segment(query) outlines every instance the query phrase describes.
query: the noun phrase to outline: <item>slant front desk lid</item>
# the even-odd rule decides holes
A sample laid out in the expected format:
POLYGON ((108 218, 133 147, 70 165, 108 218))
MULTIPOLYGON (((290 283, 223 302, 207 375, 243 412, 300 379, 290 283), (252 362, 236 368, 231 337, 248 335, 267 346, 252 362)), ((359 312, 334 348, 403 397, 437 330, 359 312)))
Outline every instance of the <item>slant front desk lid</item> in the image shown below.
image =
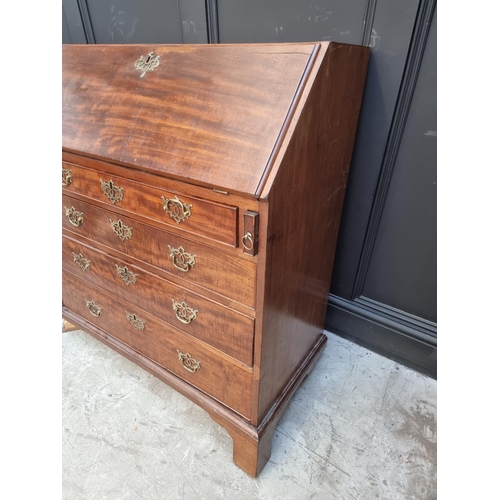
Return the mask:
POLYGON ((216 188, 220 187, 251 196, 259 196, 272 169, 282 141, 292 128, 299 101, 306 98, 309 75, 318 67, 329 44, 302 43, 298 44, 207 45, 63 45, 62 150, 156 173, 194 184, 216 188))

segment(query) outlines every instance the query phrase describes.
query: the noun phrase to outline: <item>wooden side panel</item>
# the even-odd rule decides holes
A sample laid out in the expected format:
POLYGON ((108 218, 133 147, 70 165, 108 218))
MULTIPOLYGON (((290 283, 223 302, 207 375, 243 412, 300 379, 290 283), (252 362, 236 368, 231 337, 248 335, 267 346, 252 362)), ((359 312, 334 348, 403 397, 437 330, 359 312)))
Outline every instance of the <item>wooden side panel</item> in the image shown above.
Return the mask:
POLYGON ((264 282, 263 310, 262 323, 256 345, 256 362, 259 376, 258 387, 258 408, 253 408, 252 423, 260 423, 274 402, 318 340, 324 325, 328 293, 341 214, 369 55, 368 47, 335 44, 329 46, 315 80, 304 103, 300 103, 297 111, 295 130, 284 141, 276 163, 263 190, 268 193, 268 229, 266 241, 266 268, 264 282))

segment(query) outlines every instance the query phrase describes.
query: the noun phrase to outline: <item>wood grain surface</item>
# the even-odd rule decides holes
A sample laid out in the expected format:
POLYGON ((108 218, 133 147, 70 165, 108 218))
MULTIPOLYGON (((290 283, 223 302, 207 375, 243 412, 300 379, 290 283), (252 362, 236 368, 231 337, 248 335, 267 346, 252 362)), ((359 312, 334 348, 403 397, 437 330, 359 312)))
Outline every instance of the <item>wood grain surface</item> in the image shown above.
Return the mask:
POLYGON ((76 278, 69 274, 63 272, 63 306, 73 311, 90 323, 104 330, 116 338, 159 364, 196 387, 209 394, 238 413, 248 418, 250 410, 251 369, 218 351, 175 329, 134 305, 117 298, 76 278), (178 351, 188 354, 201 363, 200 369, 193 373, 184 368, 178 357, 178 351), (126 312, 133 314, 145 322, 144 330, 137 330, 127 321, 126 312), (86 299, 94 301, 103 311, 98 318, 91 314, 86 305, 86 299))
POLYGON ((253 344, 254 320, 195 293, 186 288, 164 279, 126 261, 107 254, 75 240, 63 236, 63 269, 68 272, 148 311, 169 324, 211 345, 250 366, 253 361, 253 344), (197 312, 196 319, 187 324, 182 323, 176 316, 172 301, 180 302, 184 301, 197 312), (117 272, 117 266, 134 274, 134 283, 127 285, 117 272), (76 264, 74 254, 81 255, 90 262, 90 269, 84 271, 76 264))
POLYGON ((175 387, 206 409, 230 433, 234 443, 234 461, 252 476, 258 475, 271 455, 272 435, 286 405, 325 347, 326 338, 322 333, 339 226, 369 55, 368 47, 325 43, 197 46, 65 46, 63 52, 63 167, 73 169, 74 181, 63 189, 63 314, 175 387), (193 215, 179 225, 166 218, 159 199, 166 192, 192 205, 193 215), (153 50, 160 55, 160 66, 142 78, 132 65, 141 56, 153 50), (173 266, 168 246, 196 255, 196 264, 186 273, 173 266), (199 313, 190 324, 178 324, 170 300, 184 301, 199 313), (102 193, 99 180, 111 180, 124 189, 124 200, 113 204, 102 193), (203 363, 197 373, 189 373, 177 359, 177 348, 203 363), (124 313, 126 307, 147 323, 146 331, 133 331, 124 313), (127 286, 116 273, 117 265, 137 274, 137 283, 127 286), (83 299, 95 299, 103 308, 103 316, 92 317, 83 299), (131 228, 131 237, 122 241, 112 229, 112 221, 131 228), (83 223, 76 228, 65 214, 68 207, 83 213, 83 223), (92 269, 83 272, 73 260, 77 252, 92 261, 92 269))
POLYGON ((170 177, 238 192, 255 194, 314 48, 315 44, 257 45, 182 46, 142 45, 90 45, 83 50, 77 45, 63 45, 63 102, 62 113, 63 149, 147 170, 170 177), (134 66, 136 60, 152 51, 160 57, 160 65, 142 78, 134 66))
POLYGON ((130 256, 147 263, 189 282, 195 283, 247 305, 253 308, 255 295, 255 264, 193 241, 187 240, 132 219, 75 199, 63 195, 62 224, 64 229, 77 235, 102 244, 126 257, 130 256), (169 246, 176 248, 183 247, 185 251, 196 255, 196 265, 188 272, 179 271, 174 265, 169 255, 169 246), (113 232, 109 220, 120 221, 132 230, 132 238, 123 241, 113 232), (72 226, 65 214, 65 208, 73 207, 83 214, 84 223, 78 227, 72 226))
POLYGON ((189 233, 204 236, 209 244, 211 239, 236 247, 236 238, 238 211, 237 207, 205 200, 178 192, 174 190, 168 190, 145 184, 121 176, 111 175, 98 171, 63 162, 62 168, 71 172, 72 182, 63 191, 71 196, 71 193, 78 193, 94 200, 102 202, 113 208, 120 208, 125 213, 133 214, 151 220, 158 221, 170 229, 172 227, 189 233), (176 203, 181 203, 187 206, 189 210, 189 216, 176 220, 164 209, 164 199, 168 200, 177 199, 176 203), (107 183, 112 182, 114 187, 121 189, 121 199, 113 203, 105 194, 101 186, 101 181, 107 183))
POLYGON ((257 295, 259 299, 256 326, 256 391, 259 403, 253 406, 252 423, 259 425, 281 392, 322 334, 326 311, 328 294, 342 209, 369 54, 369 48, 347 45, 333 44, 324 48, 324 61, 305 89, 307 97, 299 104, 297 121, 293 130, 284 140, 277 158, 276 170, 271 172, 264 190, 268 192, 268 206, 262 205, 261 214, 267 218, 266 231, 260 238, 265 241, 266 265, 259 268, 257 295))

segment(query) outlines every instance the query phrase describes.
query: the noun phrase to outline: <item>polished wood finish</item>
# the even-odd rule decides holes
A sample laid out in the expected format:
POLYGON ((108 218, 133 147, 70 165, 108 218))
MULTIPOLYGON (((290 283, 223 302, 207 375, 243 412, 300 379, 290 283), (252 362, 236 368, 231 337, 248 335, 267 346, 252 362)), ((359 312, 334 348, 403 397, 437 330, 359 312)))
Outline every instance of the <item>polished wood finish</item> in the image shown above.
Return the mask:
POLYGON ((62 168, 72 172, 72 181, 63 191, 69 195, 73 192, 81 193, 93 200, 98 200, 109 206, 115 206, 122 209, 125 214, 139 214, 146 219, 162 222, 169 228, 173 226, 188 233, 198 234, 206 237, 236 247, 236 241, 237 207, 225 205, 185 195, 174 190, 160 189, 154 186, 150 186, 119 176, 81 167, 63 161, 62 168), (162 198, 175 199, 175 196, 181 202, 189 206, 190 216, 185 220, 177 222, 163 209, 164 203, 162 198), (101 179, 105 182, 112 181, 114 185, 121 189, 123 199, 114 203, 107 198, 101 187, 101 179))
POLYGON ((211 345, 250 366, 253 364, 253 346, 254 320, 191 291, 149 272, 122 259, 118 259, 75 240, 63 236, 63 269, 127 301, 132 302, 139 307, 152 313, 160 319, 185 332, 211 345), (172 306, 172 300, 185 301, 198 312, 196 319, 187 325, 178 320, 172 306), (125 268, 134 275, 135 283, 127 284, 118 274, 117 267, 125 268), (82 255, 92 263, 90 269, 84 271, 76 264, 74 254, 82 255))
POLYGON ((233 359, 160 321, 156 317, 137 307, 95 287, 67 273, 63 273, 63 301, 66 307, 97 327, 108 332, 117 339, 141 353, 231 408, 243 416, 249 417, 250 403, 251 369, 233 359), (200 369, 193 373, 184 368, 178 357, 178 350, 188 354, 201 363, 200 369), (137 330, 127 321, 126 312, 134 314, 145 323, 144 330, 137 330), (85 299, 94 301, 102 310, 101 316, 96 317, 88 310, 85 299))
POLYGON ((326 338, 322 333, 334 253, 369 53, 366 47, 328 43, 195 46, 70 46, 63 48, 63 169, 71 170, 71 180, 63 189, 62 212, 63 240, 63 316, 151 372, 205 409, 234 438, 233 462, 252 476, 258 475, 270 457, 273 433, 286 405, 325 347, 326 338), (160 66, 142 77, 132 66, 137 58, 152 51, 160 56, 160 66), (101 187, 101 180, 124 189, 121 200, 106 196, 101 187), (65 212, 71 208, 81 213, 82 224, 73 226, 65 212), (103 310, 99 316, 93 316, 85 300, 94 300, 103 310), (173 248, 182 256, 175 267, 171 252, 173 248), (164 206, 176 213, 178 221, 165 212, 164 206))
POLYGON ((75 236, 86 238, 121 253, 124 258, 131 257, 137 262, 145 261, 159 270, 172 274, 189 282, 193 281, 202 286, 222 295, 227 295, 253 308, 255 297, 255 264, 250 261, 244 261, 231 254, 227 254, 191 240, 180 238, 172 233, 157 229, 131 218, 116 214, 109 210, 103 210, 91 204, 67 197, 63 194, 62 213, 62 226, 65 231, 75 233, 75 236), (182 247, 191 254, 196 255, 196 265, 188 272, 178 271, 169 255, 169 246, 176 248, 182 247), (131 238, 122 241, 112 230, 109 220, 120 221, 131 230, 131 238), (80 227, 72 226, 65 213, 65 209, 71 207, 82 213, 84 221, 80 227))
POLYGON ((78 153, 85 152, 92 156, 174 178, 231 191, 255 194, 266 164, 315 48, 316 44, 301 44, 287 50, 281 45, 220 45, 215 52, 211 46, 166 46, 120 45, 115 47, 94 45, 85 48, 75 45, 63 45, 63 145, 66 150, 78 153), (160 56, 160 66, 142 78, 134 67, 135 61, 152 51, 160 56))
POLYGON ((260 358, 259 367, 258 405, 254 406, 253 422, 259 422, 266 414, 307 353, 322 334, 340 219, 361 99, 364 79, 358 76, 366 67, 369 53, 353 46, 323 46, 325 64, 320 67, 308 90, 308 97, 294 130, 285 139, 278 157, 280 166, 270 186, 264 186, 264 192, 268 190, 266 234, 261 235, 261 240, 266 242, 266 270, 260 275, 258 292, 265 313, 257 318, 262 334, 258 336, 255 357, 260 358))

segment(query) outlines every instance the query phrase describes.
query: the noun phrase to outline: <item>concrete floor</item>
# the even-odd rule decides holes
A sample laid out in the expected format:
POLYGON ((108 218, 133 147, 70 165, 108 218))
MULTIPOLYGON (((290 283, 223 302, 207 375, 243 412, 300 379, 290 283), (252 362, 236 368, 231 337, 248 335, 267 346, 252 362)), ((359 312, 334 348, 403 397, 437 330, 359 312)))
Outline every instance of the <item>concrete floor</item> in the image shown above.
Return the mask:
POLYGON ((292 399, 276 430, 271 459, 257 479, 251 478, 232 463, 232 442, 225 430, 219 426, 202 410, 148 373, 82 331, 63 332, 63 498, 93 500, 160 499, 238 499, 307 500, 350 499, 361 500, 436 499, 436 381, 329 333, 327 347, 319 362, 292 399))

